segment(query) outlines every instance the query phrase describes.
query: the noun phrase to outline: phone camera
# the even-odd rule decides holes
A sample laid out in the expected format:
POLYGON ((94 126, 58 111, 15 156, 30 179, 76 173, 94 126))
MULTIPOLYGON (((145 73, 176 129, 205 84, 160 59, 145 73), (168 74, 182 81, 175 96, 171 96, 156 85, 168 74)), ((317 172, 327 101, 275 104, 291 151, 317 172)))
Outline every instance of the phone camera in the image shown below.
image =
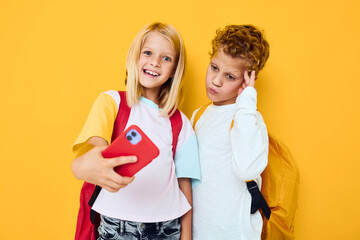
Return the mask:
POLYGON ((140 142, 142 138, 140 134, 134 129, 130 129, 126 134, 126 137, 129 142, 133 145, 135 145, 140 142))

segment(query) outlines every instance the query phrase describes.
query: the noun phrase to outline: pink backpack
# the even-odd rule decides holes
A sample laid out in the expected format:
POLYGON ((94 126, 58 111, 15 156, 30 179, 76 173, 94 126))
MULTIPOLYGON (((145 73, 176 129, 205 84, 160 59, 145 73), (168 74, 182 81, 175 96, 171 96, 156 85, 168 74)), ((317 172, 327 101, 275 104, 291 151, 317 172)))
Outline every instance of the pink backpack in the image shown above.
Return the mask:
MULTIPOLYGON (((92 210, 91 211, 91 207, 95 201, 99 193, 100 193, 101 187, 85 182, 84 183, 80 195, 80 205, 77 222, 76 232, 75 236, 75 240, 96 240, 98 236, 98 232, 97 229, 100 223, 100 218, 99 214, 92 210)), ((126 92, 120 90, 119 93, 121 100, 118 112, 116 119, 114 123, 114 128, 112 136, 112 141, 123 132, 127 123, 131 110, 127 104, 126 99, 126 92)), ((172 128, 173 142, 173 159, 175 156, 176 148, 179 134, 181 130, 182 126, 182 120, 181 115, 179 110, 176 110, 174 114, 170 118, 172 128)))

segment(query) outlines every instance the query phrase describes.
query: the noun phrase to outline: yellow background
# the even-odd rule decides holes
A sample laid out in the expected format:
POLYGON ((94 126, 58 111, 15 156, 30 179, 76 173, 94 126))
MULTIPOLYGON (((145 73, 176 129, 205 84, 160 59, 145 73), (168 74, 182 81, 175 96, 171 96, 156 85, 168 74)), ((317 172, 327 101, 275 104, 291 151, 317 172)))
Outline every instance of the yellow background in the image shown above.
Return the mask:
POLYGON ((139 30, 148 22, 161 21, 173 24, 180 32, 186 44, 188 60, 186 64, 185 85, 185 100, 182 109, 189 117, 194 109, 208 101, 204 89, 204 80, 209 58, 210 42, 217 28, 230 24, 252 23, 263 28, 271 47, 270 59, 257 80, 258 105, 270 132, 287 144, 296 160, 301 174, 299 204, 299 209, 295 223, 297 239, 360 239, 359 176, 360 161, 359 126, 359 94, 360 83, 358 58, 360 54, 360 3, 355 0, 287 1, 283 0, 227 1, 204 0, 200 1, 122 1, 118 0, 90 1, 0 0, 0 147, 1 151, 0 184, 0 239, 73 239, 78 206, 79 192, 82 183, 73 177, 70 168, 72 157, 71 146, 82 127, 93 101, 100 92, 112 89, 124 89, 125 59, 129 45, 139 30))

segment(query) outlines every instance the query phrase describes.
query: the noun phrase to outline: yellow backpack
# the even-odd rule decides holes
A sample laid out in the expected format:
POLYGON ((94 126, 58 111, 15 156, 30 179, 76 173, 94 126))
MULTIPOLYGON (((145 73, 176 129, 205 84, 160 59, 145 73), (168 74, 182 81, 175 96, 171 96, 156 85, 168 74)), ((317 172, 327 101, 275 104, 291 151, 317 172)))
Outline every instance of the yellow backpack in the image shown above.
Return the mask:
MULTIPOLYGON (((269 147, 268 164, 267 166, 261 175, 262 179, 262 185, 261 192, 271 210, 271 215, 268 221, 262 212, 263 224, 263 228, 261 238, 263 240, 287 240, 294 239, 294 221, 297 205, 299 182, 299 172, 295 162, 288 148, 282 143, 274 138, 273 136, 269 135, 269 147)), ((203 106, 199 109, 194 118, 193 124, 194 130, 196 125, 196 124, 205 110, 211 103, 203 106)))

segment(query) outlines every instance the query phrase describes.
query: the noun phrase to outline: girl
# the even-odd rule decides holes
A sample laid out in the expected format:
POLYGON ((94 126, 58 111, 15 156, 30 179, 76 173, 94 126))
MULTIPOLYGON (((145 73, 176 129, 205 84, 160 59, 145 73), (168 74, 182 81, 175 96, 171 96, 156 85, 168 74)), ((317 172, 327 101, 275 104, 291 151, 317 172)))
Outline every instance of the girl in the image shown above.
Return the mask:
POLYGON ((182 112, 181 116, 183 124, 178 137, 175 159, 172 158, 172 132, 169 118, 175 111, 179 103, 178 94, 181 89, 181 81, 184 69, 185 53, 182 40, 178 32, 170 24, 154 23, 144 27, 135 38, 128 52, 126 65, 127 71, 127 86, 126 98, 131 110, 126 127, 134 124, 138 125, 160 150, 160 155, 133 177, 123 177, 114 172, 113 167, 136 161, 135 157, 122 157, 110 159, 104 159, 101 153, 110 142, 114 123, 121 99, 117 91, 112 90, 100 94, 93 106, 86 122, 78 138, 73 146, 73 150, 77 155, 72 164, 72 170, 75 177, 103 187, 92 208, 101 215, 98 239, 180 239, 191 239, 191 182, 193 187, 199 183, 200 175, 197 145, 196 138, 189 121, 182 112))

